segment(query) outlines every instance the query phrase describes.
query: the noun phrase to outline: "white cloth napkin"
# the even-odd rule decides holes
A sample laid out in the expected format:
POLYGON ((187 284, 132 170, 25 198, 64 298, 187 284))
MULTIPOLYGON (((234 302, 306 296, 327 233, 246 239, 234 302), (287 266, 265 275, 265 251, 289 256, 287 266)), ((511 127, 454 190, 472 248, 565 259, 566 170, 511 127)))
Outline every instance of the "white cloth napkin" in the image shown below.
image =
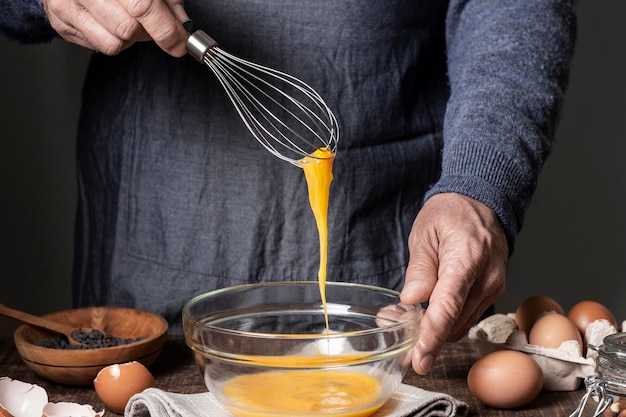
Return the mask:
MULTIPOLYGON (((129 401, 125 410, 125 417, 234 417, 230 413, 220 406, 211 393, 184 394, 167 392, 156 388, 149 388, 141 393, 134 395, 129 401)), ((372 417, 465 417, 469 411, 466 403, 459 401, 446 394, 432 392, 408 385, 402 384, 392 396, 372 417)))

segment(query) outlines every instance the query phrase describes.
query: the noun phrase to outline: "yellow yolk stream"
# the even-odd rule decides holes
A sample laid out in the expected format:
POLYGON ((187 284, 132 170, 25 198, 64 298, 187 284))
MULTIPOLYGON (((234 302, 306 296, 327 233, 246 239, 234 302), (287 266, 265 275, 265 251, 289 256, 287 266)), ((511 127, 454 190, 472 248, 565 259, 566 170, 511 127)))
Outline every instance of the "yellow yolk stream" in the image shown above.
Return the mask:
POLYGON ((328 211, 330 187, 333 178, 332 171, 332 167, 334 159, 334 153, 326 148, 319 148, 309 156, 300 160, 299 164, 303 169, 308 187, 309 202, 316 221, 319 235, 320 257, 318 276, 320 292, 326 324, 327 331, 329 327, 327 310, 326 295, 327 258, 328 246, 328 211))
MULTIPOLYGON (((256 356, 248 358, 250 365, 266 366, 280 368, 280 370, 241 375, 225 382, 224 393, 229 403, 228 410, 239 417, 368 417, 382 406, 383 402, 379 399, 382 388, 378 380, 370 375, 353 371, 345 371, 329 369, 320 369, 318 367, 357 364, 366 359, 366 355, 321 355, 307 356, 256 356), (302 368, 317 368, 308 370, 302 368)), ((308 188, 309 201, 315 218, 319 234, 320 262, 318 274, 319 286, 327 332, 329 324, 326 296, 327 261, 328 243, 328 209, 330 186, 333 178, 332 171, 334 153, 325 148, 321 148, 299 161, 299 165, 303 168, 308 188)))

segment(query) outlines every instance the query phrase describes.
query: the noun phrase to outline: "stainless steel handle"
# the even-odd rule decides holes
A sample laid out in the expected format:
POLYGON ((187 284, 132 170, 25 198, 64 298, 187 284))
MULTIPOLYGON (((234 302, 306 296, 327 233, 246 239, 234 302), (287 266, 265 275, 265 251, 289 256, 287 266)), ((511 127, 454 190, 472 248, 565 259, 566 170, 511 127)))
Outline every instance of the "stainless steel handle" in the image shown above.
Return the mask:
POLYGON ((191 34, 187 40, 186 47, 188 53, 202 63, 206 55, 209 54, 211 49, 218 46, 217 42, 203 31, 199 30, 191 34))

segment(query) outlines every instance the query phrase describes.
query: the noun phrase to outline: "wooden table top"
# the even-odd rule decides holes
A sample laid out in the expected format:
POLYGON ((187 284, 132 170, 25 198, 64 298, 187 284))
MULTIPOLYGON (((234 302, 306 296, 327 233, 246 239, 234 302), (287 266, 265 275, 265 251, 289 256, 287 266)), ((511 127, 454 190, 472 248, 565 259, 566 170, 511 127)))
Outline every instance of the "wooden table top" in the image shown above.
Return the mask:
MULTIPOLYGON (((469 368, 479 356, 477 348, 467 338, 455 343, 449 343, 435 363, 429 376, 419 376, 410 369, 403 382, 428 390, 446 393, 469 404, 471 416, 544 417, 568 417, 576 407, 584 392, 583 388, 570 392, 550 392, 544 391, 531 403, 519 409, 511 410, 498 410, 483 405, 475 399, 467 389, 466 378, 469 368)), ((205 392, 206 389, 189 349, 181 336, 170 336, 163 351, 151 368, 156 380, 156 387, 172 392, 189 393, 205 392)), ((0 376, 6 376, 26 382, 38 384, 47 390, 51 402, 68 401, 91 405, 97 410, 105 408, 91 386, 82 387, 64 386, 44 380, 31 371, 21 360, 11 338, 0 338, 0 376)), ((106 415, 115 415, 108 410, 106 415)))

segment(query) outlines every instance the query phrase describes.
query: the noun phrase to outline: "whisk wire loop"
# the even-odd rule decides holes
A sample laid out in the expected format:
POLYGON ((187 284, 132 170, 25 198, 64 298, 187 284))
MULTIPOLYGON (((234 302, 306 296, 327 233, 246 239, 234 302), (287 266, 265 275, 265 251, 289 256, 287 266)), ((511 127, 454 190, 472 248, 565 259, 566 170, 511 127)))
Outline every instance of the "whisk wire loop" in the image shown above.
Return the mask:
POLYGON ((274 156, 298 166, 301 158, 309 156, 318 148, 325 147, 333 153, 337 152, 338 130, 337 121, 333 113, 318 93, 306 83, 284 72, 245 60, 221 49, 213 39, 201 31, 195 31, 188 39, 188 52, 211 70, 226 93, 246 127, 257 141, 274 156))
MULTIPOLYGON (((286 111, 286 108, 259 87, 249 80, 242 77, 238 78, 235 74, 227 72, 220 59, 206 58, 204 63, 219 74, 218 78, 223 81, 222 85, 226 90, 249 129, 254 129, 256 135, 261 141, 272 132, 266 126, 273 128, 278 135, 277 141, 284 146, 292 146, 297 149, 302 153, 306 152, 288 137, 284 134, 281 127, 292 133, 301 139, 306 140, 291 129, 274 114, 267 111, 261 101, 254 95, 250 89, 256 90, 260 94, 277 105, 281 109, 286 111), (246 106, 247 103, 250 107, 246 106)), ((236 66, 239 70, 260 82, 267 85, 266 81, 246 70, 245 68, 236 66)), ((275 150, 270 141, 265 144, 275 150)), ((313 133, 321 140, 321 139, 312 129, 308 129, 313 133)), ((293 103, 298 106, 298 101, 293 103)), ((311 141, 306 141, 312 146, 311 141)))

